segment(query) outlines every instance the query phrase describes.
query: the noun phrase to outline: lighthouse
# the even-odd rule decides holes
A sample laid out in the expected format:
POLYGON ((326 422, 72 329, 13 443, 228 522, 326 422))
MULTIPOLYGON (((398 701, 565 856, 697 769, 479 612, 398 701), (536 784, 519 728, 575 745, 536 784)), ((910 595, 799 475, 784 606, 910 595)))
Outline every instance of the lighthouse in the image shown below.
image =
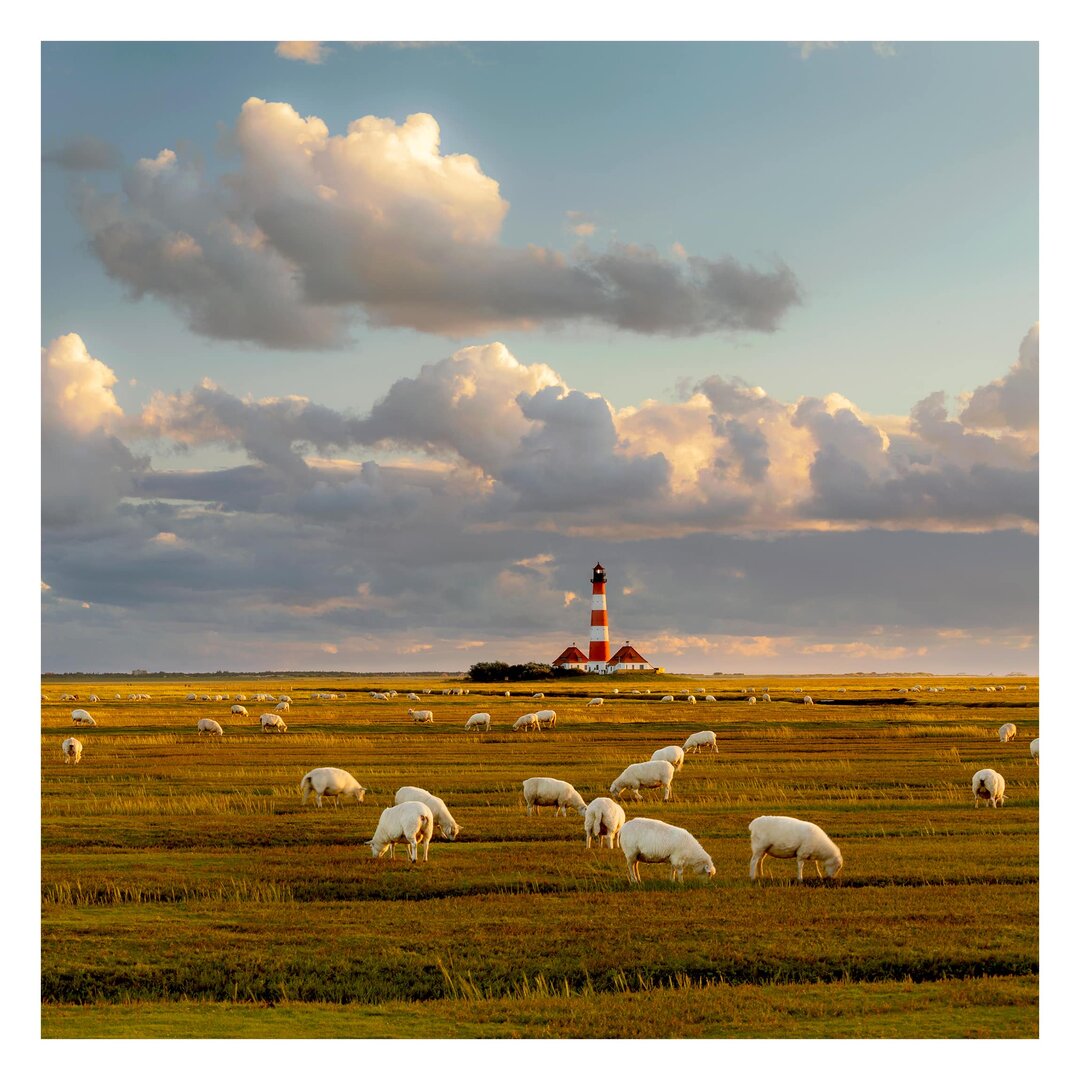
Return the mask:
POLYGON ((607 672, 610 653, 606 599, 606 589, 607 575, 603 566, 598 562, 592 572, 592 602, 588 670, 607 672))

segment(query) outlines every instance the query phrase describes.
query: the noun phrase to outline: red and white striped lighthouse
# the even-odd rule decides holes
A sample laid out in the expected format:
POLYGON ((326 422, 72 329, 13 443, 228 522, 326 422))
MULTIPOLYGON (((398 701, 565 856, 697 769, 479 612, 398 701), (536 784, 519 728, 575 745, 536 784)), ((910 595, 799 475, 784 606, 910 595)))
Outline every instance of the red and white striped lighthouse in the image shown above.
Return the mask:
POLYGON ((603 566, 597 563, 593 570, 592 579, 592 602, 589 653, 589 668, 595 670, 598 666, 606 668, 610 654, 606 600, 606 572, 603 566))

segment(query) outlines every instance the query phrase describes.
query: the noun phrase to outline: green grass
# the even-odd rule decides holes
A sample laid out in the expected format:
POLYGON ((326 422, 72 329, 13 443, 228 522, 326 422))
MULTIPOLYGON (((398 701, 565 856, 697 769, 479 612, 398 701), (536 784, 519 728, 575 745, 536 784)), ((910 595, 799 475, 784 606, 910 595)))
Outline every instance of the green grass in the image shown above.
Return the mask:
MULTIPOLYGON (((246 701, 251 717, 232 718, 228 702, 184 702, 187 685, 151 686, 151 702, 105 701, 57 703, 58 684, 42 707, 42 1033, 61 1038, 70 1023, 84 1036, 663 1036, 669 1029, 686 1036, 1033 1037, 1037 1035, 1038 773, 1026 745, 1038 732, 1037 688, 989 695, 958 688, 903 704, 808 706, 782 700, 781 682, 763 679, 775 701, 749 706, 718 681, 693 677, 664 684, 664 692, 704 685, 724 701, 694 705, 607 693, 602 710, 543 686, 560 719, 555 731, 513 735, 508 724, 539 704, 530 698, 424 696, 438 723, 422 730, 408 720, 404 696, 380 706, 350 686, 346 702, 309 701, 304 686, 272 684, 294 696, 286 736, 262 736, 256 717, 270 705, 246 701), (658 867, 643 867, 644 886, 629 885, 621 852, 584 850, 581 818, 525 817, 519 786, 530 775, 552 775, 572 781, 587 800, 602 793, 624 765, 705 727, 717 731, 721 753, 689 755, 666 805, 652 793, 626 809, 689 828, 715 859, 716 878, 679 887, 658 867), (765 887, 750 885, 747 823, 761 813, 785 813, 818 821, 840 846, 846 859, 842 887, 793 884, 794 863, 769 860, 765 887), (456 842, 434 841, 426 866, 372 859, 364 842, 401 784, 424 786, 444 797, 464 830, 456 842), (347 768, 370 790, 363 806, 301 808, 297 786, 302 773, 321 764, 347 768), (1010 800, 1002 810, 974 809, 969 776, 986 765, 1004 773, 1010 800), (477 710, 490 711, 497 726, 487 735, 464 734, 464 719, 477 710), (74 732, 85 745, 80 766, 64 766, 58 743, 74 732), (73 729, 68 716, 76 704, 95 714, 97 729, 73 729), (200 716, 212 716, 226 727, 222 739, 194 734, 200 716), (1021 729, 1016 743, 999 744, 995 730, 1008 718, 1021 729)), ((903 682, 847 680, 848 697, 881 700, 903 682)), ((790 685, 827 698, 829 688, 804 677, 790 685)))

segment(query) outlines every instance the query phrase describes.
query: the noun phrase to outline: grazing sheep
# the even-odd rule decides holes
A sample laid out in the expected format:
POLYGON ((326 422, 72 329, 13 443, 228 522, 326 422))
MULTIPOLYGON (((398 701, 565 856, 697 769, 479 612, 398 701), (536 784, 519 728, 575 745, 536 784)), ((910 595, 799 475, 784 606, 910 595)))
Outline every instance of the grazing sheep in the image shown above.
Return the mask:
POLYGON ((244 706, 237 704, 231 706, 230 712, 234 715, 247 716, 248 714, 247 710, 244 706))
POLYGON ((395 795, 395 804, 399 805, 411 801, 421 802, 429 808, 433 816, 433 827, 437 827, 445 839, 452 840, 458 836, 461 830, 443 800, 424 789, 417 787, 405 786, 398 789, 395 795))
POLYGON ((240 702, 246 701, 247 699, 246 695, 242 694, 237 694, 234 696, 234 700, 240 702))
POLYGON ((219 694, 214 696, 213 700, 216 702, 220 702, 226 699, 223 696, 219 694))
POLYGON ((1002 806, 1006 796, 1004 795, 1005 781, 1001 774, 988 768, 977 771, 972 778, 972 790, 975 797, 975 808, 979 807, 981 800, 986 800, 990 806, 997 807, 1002 806))
POLYGON ((1017 733, 1017 729, 1014 723, 1008 722, 1000 727, 998 731, 999 740, 1004 743, 1009 741, 1015 737, 1017 733))
MULTIPOLYGON (((210 695, 204 694, 198 697, 198 702, 208 702, 211 700, 210 695)), ((132 700, 136 699, 137 695, 132 695, 132 700)))
POLYGON ((587 707, 592 706, 602 706, 604 702, 603 698, 599 697, 595 697, 588 701, 586 704, 587 707))
POLYGON ((814 701, 810 695, 805 695, 803 699, 803 705, 813 705, 814 701))
POLYGON ((534 698, 539 699, 543 699, 546 695, 542 692, 537 692, 531 695, 534 698))
POLYGON ((533 814, 534 808, 538 815, 542 806, 553 806, 557 808, 554 813, 566 816, 566 807, 571 807, 584 817, 586 810, 586 804, 574 787, 567 782, 548 777, 533 777, 523 782, 523 792, 527 810, 527 816, 533 814))
POLYGON ((433 813, 427 805, 418 801, 408 801, 383 810, 370 845, 373 857, 380 858, 389 848, 391 861, 394 857, 396 843, 408 844, 410 860, 414 865, 417 861, 419 842, 423 842, 423 860, 428 862, 428 851, 433 831, 433 813))
POLYGON ((677 773, 682 768, 685 755, 685 751, 680 747, 676 745, 669 745, 654 752, 651 756, 651 760, 661 760, 670 762, 677 773))
POLYGON ((302 806, 306 804, 308 796, 314 794, 317 808, 321 808, 323 797, 334 798, 335 808, 340 806, 341 797, 352 798, 359 804, 363 803, 366 790, 349 772, 335 767, 321 767, 309 771, 300 781, 300 789, 302 796, 302 806))
POLYGON ((489 713, 475 713, 465 723, 465 730, 477 730, 482 728, 485 731, 489 731, 491 724, 491 718, 489 713))
POLYGON ((601 850, 605 845, 611 849, 619 845, 619 833, 626 820, 625 811, 618 803, 608 797, 600 797, 592 800, 586 808, 584 818, 585 844, 587 849, 591 848, 592 839, 597 837, 601 850))
POLYGON ((714 695, 706 695, 704 699, 706 702, 715 703, 717 699, 714 695))
POLYGON ((511 696, 511 692, 509 691, 504 691, 502 695, 506 698, 510 698, 511 696))
POLYGON ((96 720, 86 710, 80 709, 74 709, 71 714, 72 722, 78 724, 84 724, 90 726, 96 726, 96 720))
POLYGON ((408 713, 411 719, 418 723, 425 724, 430 723, 434 723, 434 718, 432 710, 419 710, 409 709, 408 713))
POLYGON ((95 694, 91 694, 88 698, 88 702, 93 703, 99 702, 100 700, 99 696, 95 694))
POLYGON ((374 702, 375 701, 382 703, 388 703, 390 699, 387 694, 379 692, 371 692, 370 696, 374 702))
POLYGON ((537 716, 541 727, 555 728, 557 719, 557 714, 555 709, 546 709, 544 710, 538 710, 535 715, 537 716))
POLYGON ((671 784, 676 770, 669 760, 652 760, 629 765, 612 783, 609 790, 613 796, 617 797, 625 790, 631 790, 636 801, 642 801, 639 788, 661 788, 663 801, 670 801, 672 797, 671 784))
POLYGON ((80 762, 83 746, 80 741, 73 737, 68 737, 62 743, 62 751, 65 763, 77 765, 80 762))
POLYGON ((751 696, 747 699, 748 703, 752 705, 757 703, 757 699, 755 696, 751 696))
POLYGON ((701 748, 711 746, 714 753, 718 752, 715 732, 711 731, 702 731, 690 736, 683 744, 683 749, 687 752, 698 753, 701 748))
POLYGON ((1019 685, 1017 688, 1018 691, 1023 692, 1027 690, 1027 686, 1025 685, 1019 685))
POLYGON ((276 714, 268 713, 260 716, 260 720, 261 728, 264 733, 284 733, 288 730, 287 726, 282 718, 276 714))
POLYGON ((761 698, 762 702, 767 703, 771 703, 771 696, 767 693, 763 693, 761 698))
POLYGON ((660 698, 660 703, 671 703, 675 700, 673 695, 666 695, 660 698))
POLYGON ((697 840, 686 830, 655 819, 634 818, 621 828, 619 839, 626 860, 629 879, 633 883, 641 883, 639 863, 670 863, 672 870, 671 878, 682 882, 685 870, 689 870, 709 878, 715 875, 715 869, 711 858, 697 840))
POLYGON ((223 730, 220 724, 216 721, 210 718, 203 718, 198 721, 197 730, 199 735, 207 734, 216 735, 223 735, 223 730))
POLYGON ((287 701, 279 701, 274 707, 275 711, 282 712, 288 712, 290 709, 290 703, 287 701))
POLYGON ((1030 744, 1030 754, 1037 763, 1039 759, 1039 738, 1033 739, 1030 744))
POLYGON ((185 700, 189 702, 193 702, 197 700, 197 695, 192 692, 186 695, 185 700))
POLYGON ((415 693, 410 692, 407 696, 407 700, 418 702, 420 701, 420 697, 415 693))
POLYGON ((749 826, 752 850, 749 873, 751 881, 759 880, 765 856, 782 859, 796 858, 797 862, 797 880, 803 881, 804 862, 813 861, 819 877, 823 877, 820 864, 824 864, 826 879, 836 879, 842 869, 843 859, 840 850, 821 828, 814 823, 786 816, 762 816, 754 819, 749 826))
POLYGON ((292 703, 292 699, 289 695, 281 694, 278 698, 279 702, 292 703))
POLYGON ((696 697, 693 695, 688 695, 686 699, 687 703, 696 704, 696 697))
POLYGON ((71 701, 78 700, 77 694, 67 693, 62 693, 59 697, 59 701, 71 701))
POLYGON ((518 718, 512 726, 512 731, 540 730, 540 723, 539 718, 536 713, 529 713, 518 718))

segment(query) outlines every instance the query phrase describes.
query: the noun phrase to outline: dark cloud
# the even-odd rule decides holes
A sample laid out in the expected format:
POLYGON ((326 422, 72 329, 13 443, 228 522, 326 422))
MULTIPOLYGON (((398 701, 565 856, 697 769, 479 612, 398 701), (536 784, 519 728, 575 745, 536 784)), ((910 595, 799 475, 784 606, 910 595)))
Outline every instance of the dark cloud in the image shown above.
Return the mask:
POLYGON ((119 150, 111 144, 94 136, 84 135, 71 138, 56 148, 46 152, 42 156, 43 162, 56 165, 63 169, 75 172, 98 171, 110 171, 118 169, 121 164, 121 156, 119 150))

